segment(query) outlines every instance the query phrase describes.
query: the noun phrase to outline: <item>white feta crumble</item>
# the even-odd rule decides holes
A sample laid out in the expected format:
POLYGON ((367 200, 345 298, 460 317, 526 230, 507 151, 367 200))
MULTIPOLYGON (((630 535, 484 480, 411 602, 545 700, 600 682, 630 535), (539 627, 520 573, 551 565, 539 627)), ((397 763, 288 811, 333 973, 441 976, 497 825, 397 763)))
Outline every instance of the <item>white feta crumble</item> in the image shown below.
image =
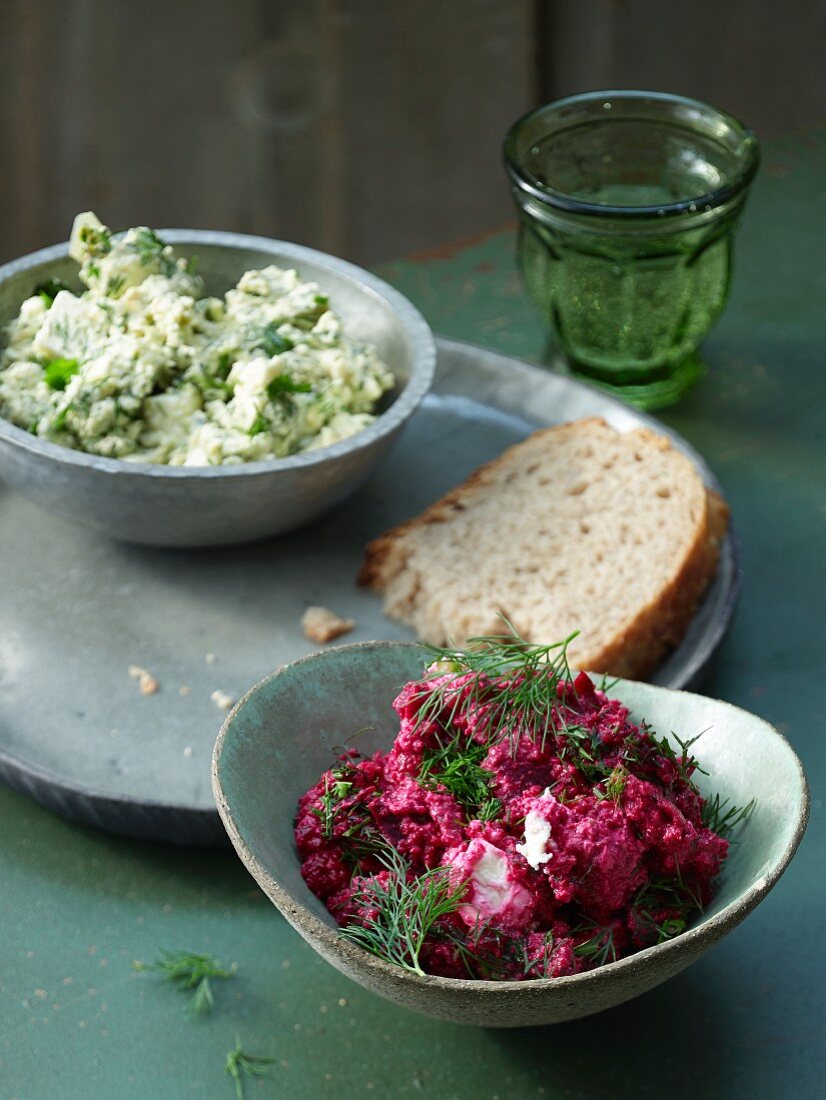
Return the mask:
POLYGON ((492 845, 486 844, 484 851, 474 865, 471 882, 474 888, 474 899, 478 907, 481 901, 483 907, 491 914, 497 913, 511 900, 512 888, 508 880, 508 862, 505 853, 492 845))
MULTIPOLYGON (((531 809, 526 816, 524 839, 522 843, 516 845, 516 851, 523 855, 531 867, 536 870, 551 859, 553 854, 548 848, 551 838, 551 823, 535 809, 531 809)), ((543 800, 555 801, 548 788, 541 796, 543 800)))

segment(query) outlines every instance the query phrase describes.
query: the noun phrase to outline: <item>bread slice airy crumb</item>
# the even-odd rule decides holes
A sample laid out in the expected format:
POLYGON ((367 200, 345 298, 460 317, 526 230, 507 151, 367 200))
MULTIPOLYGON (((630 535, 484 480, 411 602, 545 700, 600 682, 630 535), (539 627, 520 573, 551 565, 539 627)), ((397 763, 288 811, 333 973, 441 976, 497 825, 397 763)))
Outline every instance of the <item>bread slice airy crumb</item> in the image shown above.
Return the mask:
POLYGON ((705 487, 693 463, 662 436, 645 429, 620 434, 596 417, 536 432, 477 471, 418 516, 369 543, 358 581, 384 594, 384 613, 412 626, 421 638, 438 645, 464 645, 470 637, 503 632, 503 614, 530 643, 550 644, 580 631, 567 650, 571 666, 631 678, 644 678, 683 637, 699 601, 716 571, 720 545, 728 523, 728 508, 720 496, 705 487))

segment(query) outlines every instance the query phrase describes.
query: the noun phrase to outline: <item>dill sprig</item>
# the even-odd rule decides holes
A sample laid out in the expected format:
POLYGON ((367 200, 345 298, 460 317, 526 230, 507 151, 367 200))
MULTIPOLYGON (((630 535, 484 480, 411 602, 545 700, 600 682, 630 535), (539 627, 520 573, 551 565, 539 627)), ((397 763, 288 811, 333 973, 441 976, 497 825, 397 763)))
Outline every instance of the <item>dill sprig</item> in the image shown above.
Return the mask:
POLYGON ((268 1074, 270 1065, 274 1063, 275 1059, 246 1053, 241 1046, 240 1037, 236 1033, 236 1046, 234 1050, 227 1052, 225 1071, 234 1080, 237 1100, 244 1100, 244 1081, 246 1077, 262 1077, 268 1074))
POLYGON ((445 929, 441 937, 452 945, 469 978, 476 979, 481 975, 485 980, 501 980, 507 978, 516 954, 521 950, 526 957, 527 953, 523 943, 490 928, 489 922, 478 921, 473 927, 464 932, 459 932, 453 929, 445 929), (483 946, 482 941, 483 935, 490 944, 490 947, 483 946))
POLYGON ((599 786, 595 787, 593 793, 599 800, 610 799, 618 807, 621 803, 629 773, 623 763, 616 765, 604 781, 601 789, 599 786))
POLYGON ((421 976, 425 973, 420 964, 420 954, 425 941, 438 921, 458 909, 465 894, 465 883, 455 885, 451 880, 449 867, 432 869, 417 877, 411 877, 409 864, 395 848, 387 843, 376 847, 373 855, 389 873, 385 883, 376 877, 366 879, 355 891, 352 899, 362 910, 361 923, 352 923, 341 928, 342 935, 379 957, 421 976))
POLYGON ((542 948, 538 954, 531 955, 526 940, 512 936, 491 928, 489 922, 477 921, 473 928, 461 933, 449 928, 444 931, 441 937, 453 946, 470 979, 505 980, 511 978, 515 969, 519 970, 525 978, 541 964, 541 976, 546 976, 550 965, 555 941, 553 930, 544 932, 542 948))
POLYGON ((659 877, 651 879, 640 887, 631 903, 631 909, 643 923, 648 925, 656 935, 656 942, 661 943, 685 931, 691 916, 704 910, 702 898, 695 888, 684 882, 679 865, 677 864, 674 877, 659 877), (654 915, 660 910, 666 910, 673 914, 663 919, 659 919, 654 915))
POLYGON ((619 958, 614 938, 615 930, 613 926, 603 926, 589 921, 573 930, 575 934, 590 930, 591 936, 574 948, 574 953, 577 957, 584 958, 593 963, 595 967, 604 965, 609 962, 614 962, 619 958))
POLYGON ((695 793, 699 793, 691 776, 696 772, 708 776, 707 770, 700 766, 698 759, 689 750, 702 736, 705 730, 690 738, 682 739, 672 731, 671 738, 679 746, 679 751, 675 749, 667 736, 657 737, 649 724, 643 721, 640 725, 641 738, 637 740, 629 739, 625 741, 621 751, 622 762, 626 765, 637 765, 648 769, 654 764, 653 755, 660 756, 673 764, 681 781, 695 793))
POLYGON ((756 806, 756 800, 752 799, 743 807, 736 806, 727 798, 721 799, 719 793, 705 800, 701 813, 703 824, 717 835, 724 838, 729 836, 737 825, 748 821, 756 806))
POLYGON ((437 735, 436 745, 424 751, 418 781, 420 785, 430 790, 437 789, 441 784, 471 815, 486 819, 493 817, 501 808, 501 803, 491 795, 489 786, 494 774, 480 765, 490 749, 488 745, 470 738, 465 734, 458 732, 444 741, 437 735))
POLYGON ((558 699, 557 688, 561 682, 573 686, 566 650, 578 632, 559 642, 544 646, 528 643, 505 616, 501 616, 507 634, 471 637, 465 650, 425 645, 432 662, 420 683, 424 687, 443 672, 448 674, 442 682, 425 690, 417 716, 417 726, 434 722, 447 728, 462 709, 474 710, 479 734, 491 744, 511 736, 515 747, 524 731, 540 738, 542 745, 549 734, 564 734, 567 726, 565 704, 558 699))
POLYGON ((325 777, 324 784, 324 794, 319 797, 320 807, 311 810, 322 822, 322 835, 327 839, 333 838, 337 810, 342 800, 352 793, 355 770, 351 764, 344 763, 338 767, 331 769, 325 777))
POLYGON ((150 965, 136 960, 133 964, 134 970, 158 972, 182 991, 195 990, 185 1010, 195 1017, 209 1013, 215 1004, 211 986, 211 979, 229 979, 235 975, 237 968, 235 964, 228 970, 221 967, 219 961, 212 956, 196 954, 184 951, 165 951, 150 965))

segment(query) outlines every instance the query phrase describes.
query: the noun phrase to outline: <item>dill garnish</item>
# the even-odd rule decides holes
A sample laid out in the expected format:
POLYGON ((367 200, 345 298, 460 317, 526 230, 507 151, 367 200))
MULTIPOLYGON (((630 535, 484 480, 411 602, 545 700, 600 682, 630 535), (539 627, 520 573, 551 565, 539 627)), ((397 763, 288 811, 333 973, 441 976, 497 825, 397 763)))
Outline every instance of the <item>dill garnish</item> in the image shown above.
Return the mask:
POLYGON ((491 744, 510 737, 516 746, 523 732, 537 735, 543 745, 548 734, 565 734, 567 725, 565 704, 558 698, 557 687, 563 683, 575 698, 566 650, 578 631, 559 643, 537 645, 526 642, 506 617, 501 616, 507 634, 470 637, 467 650, 462 651, 429 645, 425 646, 434 663, 420 682, 423 687, 440 674, 440 665, 448 674, 443 681, 427 691, 418 712, 418 726, 434 721, 448 727, 460 710, 473 709, 479 736, 491 744))
POLYGON ((622 799, 629 773, 623 764, 617 764, 603 783, 602 788, 595 787, 593 793, 599 799, 609 799, 619 806, 622 799))
POLYGON ((236 1033, 236 1045, 235 1049, 227 1053, 225 1071, 234 1080, 237 1100, 244 1100, 244 1077, 261 1077, 269 1074, 269 1067, 275 1060, 271 1058, 248 1054, 241 1048, 240 1037, 236 1033))
POLYGON ((384 882, 379 877, 366 878, 353 894, 353 900, 361 910, 360 919, 363 923, 351 923, 341 928, 341 934, 377 956, 419 975, 424 975, 419 959, 422 946, 437 921, 458 909, 465 894, 465 883, 455 885, 451 880, 449 867, 437 867, 417 877, 410 877, 410 866, 397 849, 386 843, 376 847, 374 856, 389 874, 384 882))
POLYGON ((738 824, 747 822, 751 816, 756 806, 756 800, 752 798, 746 806, 741 807, 731 804, 728 798, 721 799, 719 793, 707 799, 704 803, 701 811, 703 824, 720 837, 728 837, 732 831, 738 824))
POLYGON ((322 833, 325 839, 333 838, 336 813, 340 802, 351 793, 353 786, 352 778, 354 771, 352 765, 344 763, 340 766, 330 770, 329 776, 325 776, 325 792, 319 799, 321 807, 311 811, 322 820, 322 833), (332 785, 329 781, 332 776, 332 785))
POLYGON ((488 746, 459 732, 446 740, 437 737, 437 745, 424 751, 418 781, 425 789, 433 790, 442 785, 464 807, 471 812, 485 808, 485 818, 481 813, 474 815, 484 819, 494 816, 502 804, 490 794, 491 772, 481 766, 481 762, 490 750, 488 746))
POLYGON ((575 934, 584 931, 591 931, 591 936, 574 948, 574 954, 578 957, 585 958, 595 966, 602 966, 609 962, 615 962, 618 957, 616 945, 614 939, 614 926, 602 926, 590 921, 572 930, 575 934))
POLYGON ((453 946, 470 979, 497 980, 506 980, 511 977, 514 967, 525 977, 538 968, 544 978, 550 968, 555 939, 553 931, 549 930, 544 933, 541 950, 531 955, 526 941, 493 929, 488 922, 479 922, 462 934, 448 928, 440 937, 453 946))
POLYGON ((140 971, 152 971, 160 973, 182 991, 195 990, 185 1010, 195 1017, 210 1013, 215 1003, 210 983, 210 979, 229 979, 235 975, 237 968, 235 964, 228 970, 222 968, 218 960, 212 956, 196 954, 184 951, 165 951, 151 964, 145 964, 139 961, 133 962, 133 969, 140 971))
POLYGON ((631 903, 631 911, 655 933, 657 944, 670 939, 686 930, 690 917, 696 913, 702 913, 704 908, 702 899, 696 890, 684 882, 681 872, 678 865, 675 878, 665 877, 652 878, 638 890, 631 903), (659 919, 654 915, 662 911, 669 912, 669 916, 659 919))
POLYGON ((477 814, 477 819, 481 821, 492 820, 499 816, 503 808, 500 799, 493 797, 489 797, 479 806, 477 814))

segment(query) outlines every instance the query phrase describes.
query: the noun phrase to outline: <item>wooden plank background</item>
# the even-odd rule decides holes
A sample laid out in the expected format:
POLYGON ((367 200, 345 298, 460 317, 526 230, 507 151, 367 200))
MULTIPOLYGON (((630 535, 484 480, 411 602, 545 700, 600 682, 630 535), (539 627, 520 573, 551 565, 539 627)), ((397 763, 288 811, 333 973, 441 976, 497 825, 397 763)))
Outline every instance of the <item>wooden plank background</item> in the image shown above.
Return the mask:
POLYGON ((726 106, 766 134, 825 119, 826 71, 819 56, 826 33, 826 6, 819 0, 726 0, 696 0, 691 7, 644 0, 133 0, 0 0, 0 260, 65 238, 74 213, 90 207, 115 228, 137 223, 235 229, 298 241, 371 264, 501 225, 513 216, 500 161, 500 139, 515 117, 543 99, 599 86, 655 87, 692 94, 726 106))

